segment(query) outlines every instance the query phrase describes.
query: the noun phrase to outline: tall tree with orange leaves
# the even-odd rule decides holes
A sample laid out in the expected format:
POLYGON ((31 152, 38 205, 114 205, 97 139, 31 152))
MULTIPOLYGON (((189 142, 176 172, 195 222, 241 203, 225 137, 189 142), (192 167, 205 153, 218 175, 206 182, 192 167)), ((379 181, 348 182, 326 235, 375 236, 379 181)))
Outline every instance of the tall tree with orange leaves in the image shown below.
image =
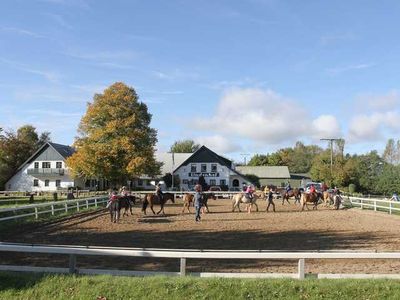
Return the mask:
POLYGON ((75 154, 67 159, 67 163, 74 177, 97 178, 105 178, 114 184, 123 183, 134 177, 146 174, 152 176, 160 173, 160 164, 156 162, 154 155, 157 131, 150 127, 151 117, 146 105, 138 100, 138 96, 133 88, 129 87, 123 83, 117 82, 110 86, 101 94, 95 94, 92 103, 88 104, 86 113, 82 118, 78 130, 79 135, 76 139, 74 145, 77 150, 75 154))

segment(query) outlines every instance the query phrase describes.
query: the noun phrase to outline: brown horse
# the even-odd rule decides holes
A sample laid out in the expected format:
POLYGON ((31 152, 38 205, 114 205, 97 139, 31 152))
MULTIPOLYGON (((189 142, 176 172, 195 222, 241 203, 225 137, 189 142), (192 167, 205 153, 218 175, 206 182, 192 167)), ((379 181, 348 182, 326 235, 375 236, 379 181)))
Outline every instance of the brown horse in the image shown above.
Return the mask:
POLYGON ((303 211, 305 206, 306 208, 307 206, 307 210, 309 210, 308 205, 306 204, 311 203, 313 204, 313 209, 317 209, 318 202, 320 198, 321 195, 316 192, 312 193, 307 193, 303 192, 300 200, 302 209, 300 210, 303 211))
POLYGON ((282 205, 284 205, 285 199, 289 205, 290 204, 289 199, 289 198, 294 197, 295 199, 295 203, 298 202, 300 203, 301 192, 300 191, 298 188, 295 188, 288 191, 287 191, 284 189, 280 190, 281 195, 282 199, 282 205))
POLYGON ((146 216, 146 210, 148 205, 149 205, 151 210, 152 210, 153 214, 156 214, 153 208, 154 204, 160 204, 161 207, 157 214, 160 214, 161 211, 163 215, 165 215, 164 208, 165 203, 169 200, 173 203, 175 203, 174 196, 174 194, 168 193, 163 193, 163 197, 161 202, 159 198, 156 194, 147 194, 144 199, 142 206, 142 211, 146 216))
POLYGON ((325 204, 325 208, 326 207, 330 206, 333 201, 334 203, 333 196, 334 198, 334 194, 332 193, 327 192, 329 191, 324 191, 322 194, 322 199, 325 204))
POLYGON ((203 193, 202 204, 202 213, 205 213, 205 210, 208 214, 210 212, 208 206, 208 200, 211 199, 215 200, 218 198, 212 193, 205 193, 204 195, 203 193))
POLYGON ((189 209, 191 205, 192 204, 194 199, 194 195, 189 193, 185 193, 183 197, 183 206, 182 213, 184 213, 185 209, 186 208, 188 212, 189 213, 190 213, 190 209, 189 209))

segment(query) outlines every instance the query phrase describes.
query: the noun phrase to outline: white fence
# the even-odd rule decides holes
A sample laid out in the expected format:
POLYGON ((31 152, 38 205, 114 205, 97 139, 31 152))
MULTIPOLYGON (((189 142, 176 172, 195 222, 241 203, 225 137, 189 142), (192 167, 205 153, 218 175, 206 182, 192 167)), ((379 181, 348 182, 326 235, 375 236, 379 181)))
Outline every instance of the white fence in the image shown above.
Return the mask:
MULTIPOLYGON (((311 252, 278 252, 263 250, 254 251, 244 250, 240 251, 218 250, 195 250, 173 249, 150 249, 132 248, 100 247, 68 246, 38 245, 17 244, 9 243, 0 243, 0 252, 39 253, 69 255, 69 268, 37 267, 8 265, 0 265, 0 270, 37 272, 60 273, 100 274, 126 275, 130 276, 163 275, 186 276, 186 259, 205 259, 209 260, 218 259, 230 260, 251 259, 261 259, 298 260, 298 273, 192 273, 187 275, 206 277, 234 277, 247 278, 251 277, 266 278, 280 278, 285 277, 303 279, 305 278, 305 259, 312 259, 400 259, 400 252, 311 252), (180 259, 180 268, 179 272, 157 272, 112 270, 102 269, 83 269, 77 268, 77 255, 131 257, 171 258, 180 259)), ((318 278, 385 278, 400 279, 400 274, 312 274, 318 278)))
POLYGON ((360 207, 362 209, 372 209, 375 211, 387 211, 390 215, 394 212, 400 212, 400 202, 391 201, 378 199, 369 198, 355 197, 348 197, 352 206, 360 207))
POLYGON ((37 220, 41 214, 48 214, 55 215, 56 212, 64 212, 66 213, 71 210, 80 211, 80 209, 85 208, 103 206, 107 201, 109 197, 102 196, 98 196, 100 197, 95 197, 83 199, 69 200, 60 201, 44 203, 21 206, 9 208, 1 209, 0 210, 0 221, 3 221, 28 217, 34 216, 37 220), (8 215, 4 217, 1 217, 3 215, 8 215))

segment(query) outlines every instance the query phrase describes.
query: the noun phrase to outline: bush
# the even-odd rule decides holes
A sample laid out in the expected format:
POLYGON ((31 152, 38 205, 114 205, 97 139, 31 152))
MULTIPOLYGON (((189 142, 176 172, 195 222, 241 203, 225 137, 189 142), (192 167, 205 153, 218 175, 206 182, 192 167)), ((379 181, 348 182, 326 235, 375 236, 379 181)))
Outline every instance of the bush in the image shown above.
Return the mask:
POLYGON ((349 193, 353 194, 354 193, 356 192, 356 185, 354 184, 349 184, 348 189, 349 193))

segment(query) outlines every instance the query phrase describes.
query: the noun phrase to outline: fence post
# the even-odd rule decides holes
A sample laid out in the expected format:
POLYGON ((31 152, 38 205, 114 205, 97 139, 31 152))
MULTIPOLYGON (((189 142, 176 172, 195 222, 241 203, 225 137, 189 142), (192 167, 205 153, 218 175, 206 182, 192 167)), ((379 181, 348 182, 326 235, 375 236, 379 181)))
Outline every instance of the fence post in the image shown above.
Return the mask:
POLYGON ((180 276, 186 276, 186 258, 180 258, 180 276))
POLYGON ((362 210, 363 208, 363 200, 362 199, 358 199, 360 200, 360 204, 362 204, 360 206, 362 210))
POLYGON ((54 205, 51 205, 51 213, 54 217, 54 205))
POLYGON ((85 200, 86 204, 86 208, 88 209, 89 207, 88 200, 85 200))
POLYGON ((65 211, 67 214, 68 210, 68 204, 66 203, 64 205, 65 207, 65 211))
POLYGON ((95 206, 97 209, 98 204, 97 206, 97 198, 94 199, 95 206))
POLYGON ((299 259, 298 264, 298 280, 299 278, 301 280, 305 278, 305 259, 299 259))
POLYGON ((35 207, 35 219, 38 219, 38 209, 39 208, 35 207))
POLYGON ((79 201, 76 202, 77 206, 77 210, 79 213, 79 201))
POLYGON ((392 214, 392 203, 390 200, 389 207, 389 214, 392 214))
POLYGON ((76 268, 76 255, 74 254, 70 254, 69 257, 69 273, 73 274, 76 273, 77 269, 76 268))
POLYGON ((374 200, 374 211, 378 210, 377 209, 376 204, 376 200, 374 200))

